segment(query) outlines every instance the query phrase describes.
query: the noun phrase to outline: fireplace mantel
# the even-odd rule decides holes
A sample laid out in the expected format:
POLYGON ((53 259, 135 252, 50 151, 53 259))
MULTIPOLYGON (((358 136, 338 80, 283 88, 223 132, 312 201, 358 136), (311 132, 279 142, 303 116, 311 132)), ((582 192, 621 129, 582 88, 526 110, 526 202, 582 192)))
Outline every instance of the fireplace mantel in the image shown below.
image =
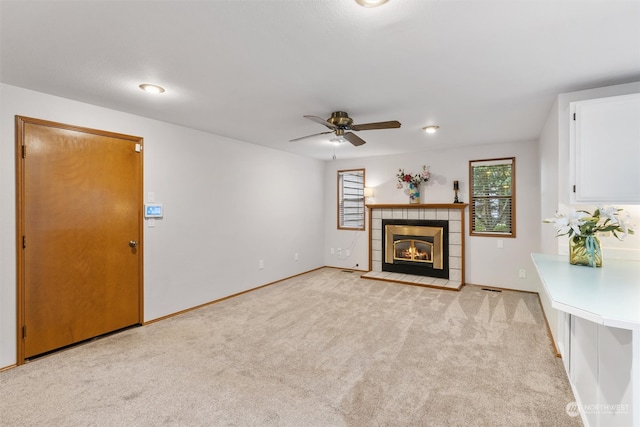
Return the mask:
POLYGON ((463 210, 469 205, 465 203, 437 203, 435 204, 366 204, 366 207, 370 209, 458 209, 463 210))
POLYGON ((369 271, 362 276, 372 279, 397 282, 414 285, 440 288, 450 290, 459 290, 464 284, 465 253, 464 249, 465 233, 465 222, 464 211, 468 205, 467 203, 430 203, 428 204, 365 204, 369 212, 369 271), (382 271, 382 219, 437 219, 449 221, 449 279, 434 278, 382 271))

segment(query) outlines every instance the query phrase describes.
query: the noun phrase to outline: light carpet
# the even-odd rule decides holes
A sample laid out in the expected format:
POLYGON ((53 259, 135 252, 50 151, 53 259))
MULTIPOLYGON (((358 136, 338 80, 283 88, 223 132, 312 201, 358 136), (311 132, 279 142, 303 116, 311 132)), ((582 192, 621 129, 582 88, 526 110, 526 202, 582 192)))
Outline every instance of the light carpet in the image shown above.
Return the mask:
POLYGON ((0 424, 4 426, 462 426, 581 426, 580 418, 568 416, 564 407, 574 399, 560 359, 554 356, 537 295, 513 291, 491 292, 469 285, 456 292, 363 279, 356 273, 324 268, 161 321, 89 342, 0 373, 0 424))

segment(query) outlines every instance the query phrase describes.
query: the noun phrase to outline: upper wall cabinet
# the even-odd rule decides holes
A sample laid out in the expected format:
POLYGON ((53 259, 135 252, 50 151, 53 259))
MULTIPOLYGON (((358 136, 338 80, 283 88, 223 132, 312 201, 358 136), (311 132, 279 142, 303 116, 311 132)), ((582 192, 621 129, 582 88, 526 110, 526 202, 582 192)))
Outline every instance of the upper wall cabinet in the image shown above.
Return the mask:
POLYGON ((571 159, 570 170, 572 184, 571 199, 572 203, 599 203, 640 204, 640 93, 574 102, 570 106, 571 116, 570 155, 571 159))

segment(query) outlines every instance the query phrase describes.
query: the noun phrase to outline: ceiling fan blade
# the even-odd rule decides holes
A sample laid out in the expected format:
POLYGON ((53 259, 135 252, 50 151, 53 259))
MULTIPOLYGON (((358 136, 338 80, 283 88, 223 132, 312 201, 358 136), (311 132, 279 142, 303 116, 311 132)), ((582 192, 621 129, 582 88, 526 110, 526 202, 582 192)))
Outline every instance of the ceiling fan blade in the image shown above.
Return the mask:
POLYGON ((355 134, 351 132, 346 132, 343 136, 343 137, 355 146, 358 146, 362 145, 366 143, 366 141, 365 141, 355 134))
POLYGON ((333 133, 333 131, 324 131, 326 132, 322 132, 314 134, 301 137, 289 140, 291 142, 292 142, 308 138, 320 135, 326 134, 333 133))
POLYGON ((352 124, 349 128, 356 131, 367 130, 373 130, 382 129, 397 128, 401 127, 401 123, 397 121, 386 121, 384 122, 380 122, 361 124, 356 125, 352 124))
POLYGON ((322 118, 315 116, 309 115, 305 115, 302 117, 309 119, 325 126, 331 129, 337 129, 337 127, 331 123, 322 118))

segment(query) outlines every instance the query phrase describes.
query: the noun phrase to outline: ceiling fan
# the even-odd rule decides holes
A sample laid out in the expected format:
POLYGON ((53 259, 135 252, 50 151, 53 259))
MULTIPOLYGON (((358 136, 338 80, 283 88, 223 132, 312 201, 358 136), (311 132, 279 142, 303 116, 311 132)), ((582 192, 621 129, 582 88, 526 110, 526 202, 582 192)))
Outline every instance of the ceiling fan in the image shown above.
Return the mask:
POLYGON ((316 116, 308 115, 302 116, 325 126, 331 130, 310 135, 290 140, 291 141, 297 141, 302 139, 324 134, 335 133, 336 136, 344 138, 355 146, 364 145, 365 141, 351 131, 371 130, 397 128, 401 127, 401 123, 397 121, 390 121, 360 124, 353 124, 353 119, 349 117, 346 112, 336 111, 331 114, 331 117, 326 120, 316 116))

